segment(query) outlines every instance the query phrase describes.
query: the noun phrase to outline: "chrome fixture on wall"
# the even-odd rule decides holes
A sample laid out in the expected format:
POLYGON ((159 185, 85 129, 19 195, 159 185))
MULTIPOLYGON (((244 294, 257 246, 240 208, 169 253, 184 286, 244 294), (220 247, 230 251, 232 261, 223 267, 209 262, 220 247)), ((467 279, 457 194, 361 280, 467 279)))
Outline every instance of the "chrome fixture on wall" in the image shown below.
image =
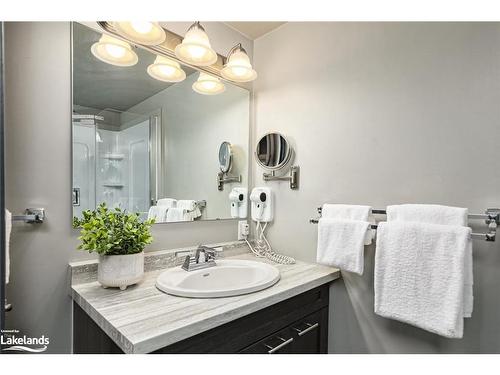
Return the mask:
POLYGON ((229 173, 232 167, 233 161, 233 153, 231 143, 227 142, 222 142, 219 148, 219 156, 218 154, 220 171, 217 175, 217 186, 219 191, 223 191, 225 183, 230 183, 235 182, 242 183, 241 175, 235 176, 230 176, 229 173))
POLYGON ((271 172, 269 173, 263 173, 263 177, 264 181, 289 181, 290 185, 290 189, 298 189, 299 179, 299 166, 291 166, 289 175, 276 175, 276 172, 285 168, 290 163, 293 158, 294 153, 293 149, 287 139, 282 135, 278 133, 268 133, 261 138, 257 144, 256 149, 254 154, 257 162, 261 167, 271 172))
POLYGON ((23 221, 23 222, 32 224, 35 223, 39 223, 37 224, 43 223, 46 217, 45 214, 45 209, 43 208, 27 208, 24 215, 13 215, 12 217, 12 221, 23 221))
MULTIPOLYGON (((496 236, 497 226, 500 225, 500 209, 496 208, 488 208, 484 214, 468 214, 468 219, 479 220, 484 220, 489 230, 485 233, 471 233, 471 239, 477 239, 484 240, 488 242, 496 242, 496 236)), ((322 211, 322 207, 318 207, 317 210, 320 217, 310 219, 309 222, 313 224, 318 224, 321 217, 322 211)), ((386 210, 380 209, 372 209, 372 214, 381 215, 386 215, 386 210)), ((377 225, 372 224, 370 227, 372 229, 377 229, 377 225)))

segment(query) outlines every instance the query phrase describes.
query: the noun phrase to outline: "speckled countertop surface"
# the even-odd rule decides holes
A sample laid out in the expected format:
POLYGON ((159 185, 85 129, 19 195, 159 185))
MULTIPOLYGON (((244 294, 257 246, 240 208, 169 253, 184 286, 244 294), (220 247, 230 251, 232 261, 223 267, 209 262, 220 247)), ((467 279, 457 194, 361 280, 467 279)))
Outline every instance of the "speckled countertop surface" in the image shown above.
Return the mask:
MULTIPOLYGON (((115 342, 126 353, 148 353, 221 325, 279 302, 336 279, 340 276, 339 271, 333 268, 301 262, 291 265, 275 265, 280 270, 281 278, 277 284, 260 292, 233 297, 205 299, 185 298, 168 295, 158 290, 155 286, 156 277, 164 270, 156 270, 146 273, 142 282, 123 291, 116 289, 103 289, 97 281, 72 285, 72 297, 89 315, 115 342)), ((272 264, 270 261, 256 258, 250 254, 241 254, 227 259, 244 259, 261 261, 272 264)))

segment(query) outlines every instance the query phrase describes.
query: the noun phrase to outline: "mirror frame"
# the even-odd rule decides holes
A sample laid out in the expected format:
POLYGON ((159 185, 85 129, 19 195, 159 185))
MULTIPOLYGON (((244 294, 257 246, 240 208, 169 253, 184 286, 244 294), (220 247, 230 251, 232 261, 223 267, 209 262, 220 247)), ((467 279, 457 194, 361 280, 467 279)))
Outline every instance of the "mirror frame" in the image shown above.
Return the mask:
POLYGON ((291 161, 294 154, 294 150, 288 138, 282 134, 278 132, 268 132, 261 136, 257 142, 254 149, 254 155, 256 160, 260 167, 267 170, 272 171, 276 171, 284 169, 291 161), (262 139, 272 134, 276 134, 282 137, 285 141, 288 147, 287 153, 285 156, 285 160, 280 164, 274 167, 268 166, 261 162, 258 156, 257 149, 262 139))

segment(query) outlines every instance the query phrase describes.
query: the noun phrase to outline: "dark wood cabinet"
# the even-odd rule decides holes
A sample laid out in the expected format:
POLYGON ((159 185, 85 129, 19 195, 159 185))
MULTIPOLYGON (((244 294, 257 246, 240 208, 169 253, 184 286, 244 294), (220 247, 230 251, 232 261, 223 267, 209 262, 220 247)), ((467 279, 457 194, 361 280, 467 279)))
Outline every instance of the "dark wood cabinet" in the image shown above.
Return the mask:
MULTIPOLYGON (((204 353, 287 354, 310 354, 327 353, 328 339, 328 325, 329 283, 318 287, 233 321, 155 351, 154 353, 165 354, 189 353, 193 354, 204 353)), ((120 349, 75 302, 74 307, 74 353, 121 353, 120 349)))

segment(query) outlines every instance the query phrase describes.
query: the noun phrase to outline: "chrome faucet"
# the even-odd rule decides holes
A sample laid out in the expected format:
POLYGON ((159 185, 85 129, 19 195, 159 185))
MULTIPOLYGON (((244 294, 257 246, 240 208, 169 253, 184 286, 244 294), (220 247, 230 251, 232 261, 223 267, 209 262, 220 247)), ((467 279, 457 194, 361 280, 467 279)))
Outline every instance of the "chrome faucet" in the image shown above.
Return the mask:
POLYGON ((215 257, 216 259, 216 250, 212 248, 205 246, 200 245, 196 250, 194 257, 190 255, 187 255, 182 266, 185 271, 190 271, 216 266, 215 257))

